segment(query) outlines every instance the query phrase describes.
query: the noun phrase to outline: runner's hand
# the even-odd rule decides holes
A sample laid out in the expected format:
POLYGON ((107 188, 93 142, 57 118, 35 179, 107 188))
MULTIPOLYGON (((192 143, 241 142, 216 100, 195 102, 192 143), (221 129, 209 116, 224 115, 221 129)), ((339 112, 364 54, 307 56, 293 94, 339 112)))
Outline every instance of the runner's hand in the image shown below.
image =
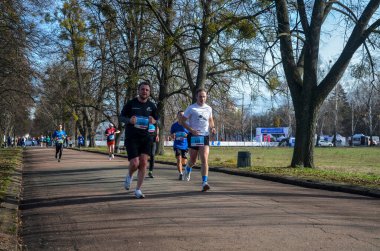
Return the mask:
POLYGON ((199 135, 199 132, 197 130, 191 129, 191 134, 194 135, 199 135))
POLYGON ((156 124, 156 120, 151 116, 149 116, 149 123, 154 124, 156 124))
POLYGON ((135 124, 137 119, 136 116, 133 116, 131 117, 129 122, 134 125, 135 124))

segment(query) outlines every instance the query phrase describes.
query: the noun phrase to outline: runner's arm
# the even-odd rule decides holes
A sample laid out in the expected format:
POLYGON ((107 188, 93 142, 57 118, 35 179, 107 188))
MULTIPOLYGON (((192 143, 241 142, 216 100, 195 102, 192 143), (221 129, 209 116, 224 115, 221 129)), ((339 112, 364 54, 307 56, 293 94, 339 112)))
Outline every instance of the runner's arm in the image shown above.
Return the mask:
POLYGON ((181 116, 181 123, 184 128, 188 130, 191 134, 196 135, 198 135, 198 131, 195 130, 189 126, 186 122, 188 119, 187 117, 183 116, 181 116))
POLYGON ((119 121, 125 124, 135 124, 136 122, 136 117, 131 115, 131 104, 132 103, 128 102, 127 103, 123 108, 121 112, 119 117, 119 121))
POLYGON ((149 123, 156 125, 156 128, 158 128, 159 124, 159 118, 157 108, 154 104, 152 107, 153 112, 152 113, 150 117, 149 115, 149 123))
POLYGON ((156 129, 156 142, 159 142, 159 128, 157 124, 156 129))
POLYGON ((214 133, 215 135, 216 131, 214 121, 212 116, 210 116, 209 121, 209 126, 213 135, 214 133))

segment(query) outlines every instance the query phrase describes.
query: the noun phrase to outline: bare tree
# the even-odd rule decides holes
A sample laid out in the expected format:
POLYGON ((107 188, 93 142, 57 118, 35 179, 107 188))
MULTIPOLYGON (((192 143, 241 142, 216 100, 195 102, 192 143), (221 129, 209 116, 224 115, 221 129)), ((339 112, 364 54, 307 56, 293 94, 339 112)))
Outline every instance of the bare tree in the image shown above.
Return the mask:
MULTIPOLYGON (((318 0, 311 2, 307 2, 300 0, 296 2, 291 2, 292 6, 285 0, 275 0, 276 10, 278 34, 280 42, 281 57, 286 79, 290 89, 294 106, 296 119, 296 141, 291 166, 314 167, 314 140, 316 116, 321 105, 329 93, 333 90, 345 71, 357 49, 361 46, 366 46, 366 41, 369 41, 370 35, 380 26, 380 21, 375 14, 379 7, 380 0, 370 0, 364 5, 364 9, 358 8, 356 12, 352 11, 348 6, 343 4, 343 2, 318 0), (319 44, 323 24, 327 17, 333 10, 348 17, 353 23, 351 33, 340 55, 324 78, 319 83, 317 77, 319 53, 319 44), (294 42, 292 38, 296 38, 298 43, 302 42, 301 53, 294 55, 294 42), (292 10, 294 10, 299 17, 299 21, 291 27, 292 10), (296 36, 295 31, 302 31, 301 36, 296 36), (360 13, 358 17, 356 13, 360 13)), ((359 7, 359 1, 356 6, 359 7)))
POLYGON ((25 18, 27 11, 25 7, 26 3, 17 0, 15 1, 6 0, 0 2, 0 144, 2 144, 4 136, 15 136, 15 134, 22 135, 29 131, 30 123, 30 108, 33 104, 34 96, 32 85, 32 79, 35 73, 31 66, 28 56, 29 50, 32 46, 32 37, 35 33, 33 26, 29 19, 25 18))

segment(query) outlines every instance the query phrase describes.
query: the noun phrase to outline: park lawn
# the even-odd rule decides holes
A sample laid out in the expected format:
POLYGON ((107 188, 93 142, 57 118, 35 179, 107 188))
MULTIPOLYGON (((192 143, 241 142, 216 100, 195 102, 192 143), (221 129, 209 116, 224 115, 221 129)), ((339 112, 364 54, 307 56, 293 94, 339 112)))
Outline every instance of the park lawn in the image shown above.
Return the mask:
POLYGON ((19 219, 17 210, 9 207, 3 207, 4 197, 9 194, 10 191, 14 192, 14 176, 17 169, 21 169, 22 161, 22 148, 0 148, 0 205, 1 203, 0 212, 0 250, 16 250, 18 245, 17 232, 19 219))
POLYGON ((0 151, 0 201, 2 200, 7 189, 11 181, 11 176, 14 171, 16 168, 21 166, 22 164, 22 151, 24 151, 20 148, 1 148, 0 151))
MULTIPOLYGON (((249 151, 251 154, 251 162, 252 166, 249 168, 239 168, 239 170, 251 171, 257 173, 299 178, 324 182, 340 183, 357 186, 361 186, 380 189, 380 147, 321 147, 315 148, 314 156, 315 168, 291 168, 289 167, 293 153, 293 148, 275 147, 210 147, 209 164, 212 167, 221 167, 237 169, 237 155, 239 151, 249 151)), ((171 147, 165 147, 164 154, 156 156, 156 161, 164 161, 175 162, 174 154, 171 147)), ((107 152, 105 147, 98 147, 97 151, 107 152)))

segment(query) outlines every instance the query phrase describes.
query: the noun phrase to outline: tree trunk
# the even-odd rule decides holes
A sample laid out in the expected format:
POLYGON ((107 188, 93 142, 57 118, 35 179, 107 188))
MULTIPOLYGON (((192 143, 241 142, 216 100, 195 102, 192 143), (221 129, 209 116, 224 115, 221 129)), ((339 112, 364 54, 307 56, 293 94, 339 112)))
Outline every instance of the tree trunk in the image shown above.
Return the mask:
POLYGON ((306 104, 303 102, 294 102, 294 106, 299 108, 295 111, 296 123, 296 127, 295 144, 291 166, 294 167, 308 167, 313 168, 314 166, 313 151, 314 153, 314 144, 316 125, 316 119, 318 111, 317 105, 311 102, 305 102, 309 104, 306 104))
POLYGON ((205 83, 207 75, 208 56, 209 46, 210 48, 209 37, 210 33, 209 28, 211 21, 211 1, 201 1, 203 6, 203 14, 204 12, 202 23, 202 33, 200 39, 200 48, 198 65, 198 69, 196 83, 195 87, 192 91, 192 103, 196 103, 196 92, 197 90, 205 87, 205 83))
POLYGON ((162 155, 164 154, 164 144, 165 138, 163 137, 164 133, 165 123, 165 101, 160 101, 157 107, 159 118, 160 116, 160 124, 159 129, 160 127, 159 134, 159 141, 157 145, 156 152, 157 154, 162 155))
POLYGON ((156 152, 157 153, 161 155, 164 153, 164 129, 166 125, 165 114, 165 110, 168 94, 169 78, 169 74, 171 66, 171 64, 170 51, 166 51, 165 55, 163 55, 163 62, 161 74, 161 79, 159 85, 159 92, 158 99, 159 101, 157 105, 157 110, 160 122, 159 125, 159 141, 157 145, 156 152))

